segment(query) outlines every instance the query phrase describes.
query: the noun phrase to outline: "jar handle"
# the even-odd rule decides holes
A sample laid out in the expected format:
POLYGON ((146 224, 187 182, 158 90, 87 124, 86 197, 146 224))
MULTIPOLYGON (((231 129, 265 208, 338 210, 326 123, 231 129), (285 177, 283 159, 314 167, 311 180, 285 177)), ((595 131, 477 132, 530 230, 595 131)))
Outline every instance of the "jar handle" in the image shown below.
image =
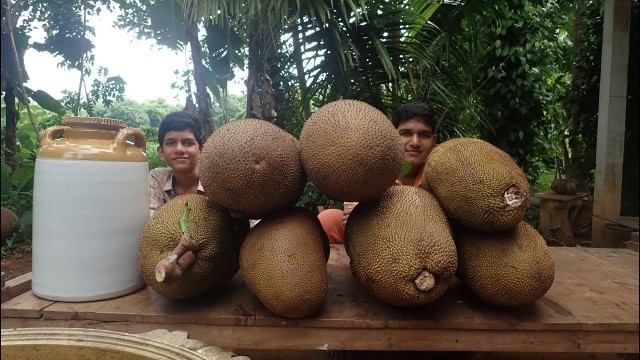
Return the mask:
POLYGON ((144 152, 146 152, 146 139, 143 133, 139 129, 135 128, 126 128, 119 131, 114 140, 114 150, 123 152, 126 151, 127 139, 133 137, 134 141, 134 145, 140 149, 144 152))
POLYGON ((41 140, 41 146, 48 144, 49 142, 53 142, 55 137, 59 135, 64 135, 64 131, 69 128, 68 127, 68 126, 59 125, 55 125, 50 127, 46 129, 42 135, 41 140))

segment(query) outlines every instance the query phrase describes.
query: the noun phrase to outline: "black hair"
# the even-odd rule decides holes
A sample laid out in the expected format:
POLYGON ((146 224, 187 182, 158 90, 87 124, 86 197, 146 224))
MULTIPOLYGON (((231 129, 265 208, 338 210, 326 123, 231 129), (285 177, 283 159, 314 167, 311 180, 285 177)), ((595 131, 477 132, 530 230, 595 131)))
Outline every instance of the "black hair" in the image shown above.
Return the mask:
POLYGON ((398 128, 401 122, 415 118, 422 120, 426 124, 430 126, 435 134, 436 124, 435 112, 431 106, 426 103, 419 101, 414 102, 406 103, 397 108, 392 114, 391 121, 394 127, 398 128))
POLYGON ((165 135, 169 131, 179 131, 190 130, 194 135, 201 149, 205 141, 204 140, 200 119, 194 113, 186 111, 176 111, 165 116, 159 127, 158 136, 159 146, 162 147, 165 135))

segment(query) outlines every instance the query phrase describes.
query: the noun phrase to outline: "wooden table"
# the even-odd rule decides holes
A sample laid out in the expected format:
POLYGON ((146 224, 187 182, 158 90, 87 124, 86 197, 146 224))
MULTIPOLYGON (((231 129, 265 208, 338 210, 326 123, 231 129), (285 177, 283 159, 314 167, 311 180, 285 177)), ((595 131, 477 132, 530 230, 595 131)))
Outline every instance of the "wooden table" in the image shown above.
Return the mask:
POLYGON ((267 311, 243 284, 240 276, 236 276, 223 290, 196 300, 174 302, 163 298, 147 288, 126 296, 109 300, 81 303, 67 303, 42 300, 29 291, 1 304, 2 328, 63 326, 95 328, 135 333, 161 328, 187 331, 191 338, 228 349, 367 350, 551 352, 639 353, 639 335, 638 254, 627 249, 602 249, 551 247, 557 268, 555 282, 547 294, 535 304, 514 309, 493 307, 475 300, 457 285, 436 301, 419 308, 403 309, 385 305, 366 293, 355 281, 350 272, 343 245, 332 245, 329 264, 329 289, 325 306, 312 317, 296 320, 280 318, 267 311))

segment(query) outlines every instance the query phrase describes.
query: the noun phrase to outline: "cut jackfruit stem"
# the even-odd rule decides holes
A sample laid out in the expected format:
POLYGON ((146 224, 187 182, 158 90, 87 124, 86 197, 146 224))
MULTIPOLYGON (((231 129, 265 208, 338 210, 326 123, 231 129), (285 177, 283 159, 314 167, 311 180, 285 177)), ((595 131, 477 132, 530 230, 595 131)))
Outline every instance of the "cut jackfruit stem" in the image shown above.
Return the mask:
POLYGON ((172 283, 181 278, 185 270, 189 268, 196 261, 196 254, 199 249, 198 244, 194 242, 189 234, 185 233, 182 237, 180 241, 170 255, 159 261, 155 268, 155 277, 158 282, 168 283, 172 283))
POLYGON ((183 214, 179 221, 179 225, 180 231, 185 235, 188 231, 188 219, 191 209, 188 202, 185 202, 183 214))
POLYGON ((418 289, 419 289, 426 292, 433 288, 435 285, 435 279, 432 274, 430 274, 427 270, 423 270, 415 279, 414 281, 418 289))
POLYGON ((504 201, 507 207, 511 208, 515 208, 521 205, 525 199, 525 194, 518 186, 512 185, 504 191, 503 196, 504 201))

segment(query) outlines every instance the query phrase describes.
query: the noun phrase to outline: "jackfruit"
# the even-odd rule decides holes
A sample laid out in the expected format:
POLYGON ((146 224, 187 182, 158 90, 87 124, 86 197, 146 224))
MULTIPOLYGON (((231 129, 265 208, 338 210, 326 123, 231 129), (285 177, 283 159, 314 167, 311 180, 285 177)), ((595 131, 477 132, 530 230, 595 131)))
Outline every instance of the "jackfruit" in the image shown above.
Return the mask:
POLYGON ((555 269, 552 256, 545 241, 539 233, 525 221, 521 221, 514 229, 508 231, 495 233, 484 233, 463 228, 457 236, 458 256, 458 276, 465 287, 482 300, 491 304, 505 306, 516 306, 533 303, 543 296, 551 288, 555 274, 555 269))
POLYGON ((422 305, 435 300, 444 294, 453 281, 457 265, 456 249, 449 224, 445 214, 434 196, 422 189, 410 186, 392 186, 377 199, 359 203, 351 213, 347 221, 345 248, 350 259, 350 265, 353 275, 366 290, 380 300, 391 305, 406 307, 422 305))
POLYGON ((1 239, 3 246, 6 239, 11 237, 14 233, 20 229, 20 221, 16 214, 7 208, 1 206, 1 239))
POLYGON ((523 171, 508 154, 486 141, 472 138, 457 138, 445 141, 434 148, 426 161, 423 177, 423 187, 434 194, 450 218, 461 225, 475 230, 491 232, 511 229, 523 220, 529 206, 531 197, 529 184, 523 171))
POLYGON ((240 253, 240 269, 247 287, 264 305, 271 312, 279 316, 290 318, 300 318, 311 314, 321 307, 327 294, 328 284, 328 276, 326 263, 328 256, 328 239, 317 217, 308 209, 292 208, 263 218, 250 232, 242 245, 240 253))
POLYGON ((318 109, 304 124, 300 137, 302 161, 309 178, 322 192, 330 197, 343 201, 363 201, 375 198, 392 185, 400 173, 403 162, 403 149, 399 135, 387 117, 374 107, 363 102, 354 100, 338 100, 326 104, 318 109))
POLYGON ((290 134, 269 122, 256 119, 242 119, 232 121, 215 130, 203 146, 198 165, 201 182, 209 199, 235 212, 254 218, 260 218, 271 212, 293 206, 302 194, 307 178, 302 165, 297 139, 290 134))
POLYGON ((176 197, 158 209, 148 221, 141 235, 138 248, 138 265, 145 283, 159 294, 172 299, 185 299, 194 297, 221 285, 233 277, 239 268, 238 257, 241 243, 242 229, 237 228, 238 220, 234 220, 226 210, 208 200, 204 195, 190 194, 176 197), (157 266, 168 258, 178 265, 179 276, 171 281, 163 279, 164 274, 157 274, 157 266), (196 245, 185 253, 183 257, 178 256, 171 260, 171 256, 180 243, 186 240, 196 245), (187 240, 179 223, 182 218, 186 218, 187 240), (183 259, 193 260, 189 265, 184 265, 183 259), (190 211, 185 211, 186 206, 190 211))

